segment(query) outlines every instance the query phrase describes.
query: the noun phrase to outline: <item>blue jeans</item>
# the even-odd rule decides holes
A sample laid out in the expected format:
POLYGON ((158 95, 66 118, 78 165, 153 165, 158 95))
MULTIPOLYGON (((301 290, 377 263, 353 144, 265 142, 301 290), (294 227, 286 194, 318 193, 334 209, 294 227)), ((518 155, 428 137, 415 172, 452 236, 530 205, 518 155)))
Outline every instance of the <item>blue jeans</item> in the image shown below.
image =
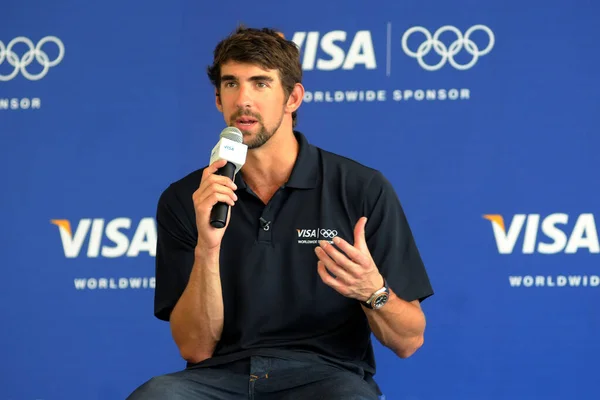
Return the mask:
POLYGON ((317 400, 321 399, 332 400, 379 400, 375 387, 368 384, 360 375, 333 365, 308 363, 309 362, 267 357, 253 356, 249 359, 222 366, 194 368, 152 378, 134 391, 126 400, 197 400, 230 400, 237 399, 264 400, 293 400, 300 399, 317 400))

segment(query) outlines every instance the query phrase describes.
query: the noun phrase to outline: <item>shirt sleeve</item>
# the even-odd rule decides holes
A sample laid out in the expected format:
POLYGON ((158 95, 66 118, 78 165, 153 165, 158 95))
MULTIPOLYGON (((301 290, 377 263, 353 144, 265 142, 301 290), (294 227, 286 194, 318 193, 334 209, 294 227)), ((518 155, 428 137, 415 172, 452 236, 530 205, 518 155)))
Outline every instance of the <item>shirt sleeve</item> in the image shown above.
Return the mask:
POLYGON ((194 263, 194 251, 196 240, 193 231, 193 223, 186 214, 184 204, 178 196, 173 185, 170 185, 161 195, 158 202, 156 215, 157 225, 157 243, 155 265, 156 283, 155 287, 154 314, 158 319, 168 321, 172 310, 186 287, 194 263))
POLYGON ((405 214, 394 188, 381 172, 377 171, 369 183, 363 213, 368 218, 365 229, 365 234, 367 245, 376 265, 394 293, 405 301, 424 300, 434 293, 427 273, 405 214))

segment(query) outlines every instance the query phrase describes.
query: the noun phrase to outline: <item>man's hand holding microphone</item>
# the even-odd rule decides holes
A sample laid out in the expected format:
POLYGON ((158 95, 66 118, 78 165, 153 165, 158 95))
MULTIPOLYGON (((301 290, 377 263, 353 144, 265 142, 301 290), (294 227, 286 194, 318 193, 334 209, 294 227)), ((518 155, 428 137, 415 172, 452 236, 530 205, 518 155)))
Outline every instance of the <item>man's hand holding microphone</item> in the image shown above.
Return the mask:
POLYGON ((228 127, 221 132, 220 139, 216 146, 212 149, 209 166, 204 170, 199 188, 193 195, 193 200, 196 216, 198 235, 198 248, 209 250, 220 245, 225 229, 228 225, 230 217, 229 207, 234 205, 238 198, 234 192, 237 188, 233 181, 236 173, 240 170, 245 162, 248 147, 243 143, 243 137, 241 131, 234 127, 228 127))

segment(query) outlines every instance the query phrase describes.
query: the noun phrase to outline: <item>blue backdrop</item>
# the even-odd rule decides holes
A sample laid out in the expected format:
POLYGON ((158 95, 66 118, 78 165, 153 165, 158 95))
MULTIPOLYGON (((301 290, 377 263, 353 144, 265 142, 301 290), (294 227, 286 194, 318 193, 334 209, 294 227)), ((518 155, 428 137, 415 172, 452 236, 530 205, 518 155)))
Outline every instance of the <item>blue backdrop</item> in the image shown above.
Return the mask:
POLYGON ((0 6, 0 92, 1 248, 0 399, 122 399, 151 376, 181 369, 184 365, 172 340, 168 325, 153 318, 155 209, 159 194, 169 183, 206 164, 225 122, 214 106, 214 94, 205 73, 216 43, 241 23, 279 28, 302 47, 306 94, 297 126, 313 143, 381 170, 393 182, 406 211, 437 294, 423 304, 428 323, 424 347, 410 359, 401 360, 377 343, 378 381, 389 399, 595 399, 599 342, 600 249, 598 245, 600 82, 597 70, 600 5, 585 0, 428 1, 347 2, 336 4, 312 0, 287 6, 277 1, 208 3, 183 0, 131 2, 5 1, 0 6))

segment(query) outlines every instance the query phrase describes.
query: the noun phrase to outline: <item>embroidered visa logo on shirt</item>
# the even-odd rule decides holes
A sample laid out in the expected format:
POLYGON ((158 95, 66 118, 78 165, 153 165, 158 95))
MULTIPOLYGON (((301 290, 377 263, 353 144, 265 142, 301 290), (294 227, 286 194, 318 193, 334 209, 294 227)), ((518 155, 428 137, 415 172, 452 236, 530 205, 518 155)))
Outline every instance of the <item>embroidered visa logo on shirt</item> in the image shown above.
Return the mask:
POLYGON ((318 244, 318 240, 325 240, 332 244, 332 239, 338 235, 338 231, 334 229, 322 228, 317 228, 315 229, 297 229, 298 241, 299 244, 318 244))

